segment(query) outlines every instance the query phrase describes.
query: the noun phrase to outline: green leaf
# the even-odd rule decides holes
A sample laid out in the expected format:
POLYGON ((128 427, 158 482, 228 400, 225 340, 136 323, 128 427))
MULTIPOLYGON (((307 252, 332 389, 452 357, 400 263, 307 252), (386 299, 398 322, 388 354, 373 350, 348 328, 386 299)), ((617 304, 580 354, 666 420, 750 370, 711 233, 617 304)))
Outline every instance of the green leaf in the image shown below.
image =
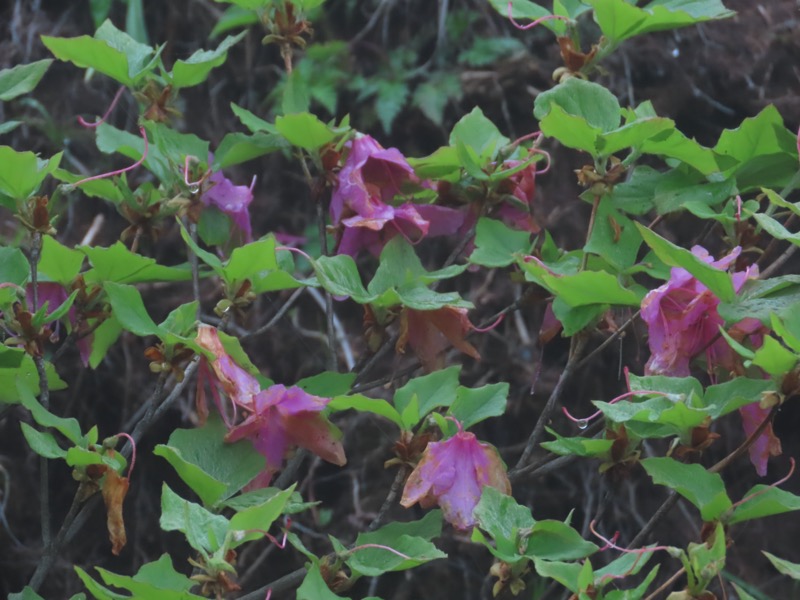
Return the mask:
POLYGON ((761 368, 771 375, 776 376, 785 374, 792 370, 797 363, 799 358, 797 354, 787 349, 771 336, 765 336, 761 347, 756 350, 752 363, 761 368))
POLYGON ((173 86, 177 88, 191 87, 205 81, 212 69, 224 63, 227 57, 227 51, 246 35, 246 30, 234 36, 227 36, 215 50, 198 50, 185 60, 176 60, 171 76, 173 86))
POLYGON ((617 270, 621 272, 635 264, 642 239, 638 231, 634 226, 632 221, 616 210, 607 198, 599 203, 594 226, 588 242, 583 250, 599 255, 617 270))
POLYGON ((374 295, 368 294, 361 281, 359 271, 352 257, 344 254, 330 257, 322 256, 313 263, 315 273, 322 287, 335 296, 348 296, 360 303, 367 303, 374 299, 374 295))
MULTIPOLYGON (((243 531, 258 529, 267 531, 275 520, 282 514, 286 505, 294 491, 295 485, 292 486, 274 495, 265 502, 259 505, 252 506, 239 511, 231 518, 230 525, 230 530, 243 531)), ((258 535, 263 537, 263 531, 258 535)))
POLYGON ((708 288, 724 302, 731 302, 736 296, 730 275, 726 271, 713 267, 697 257, 690 251, 679 247, 658 235, 642 225, 634 223, 647 244, 663 262, 670 266, 684 268, 708 288))
POLYGON ((160 526, 165 531, 180 531, 185 535, 188 542, 196 550, 212 553, 221 547, 229 527, 229 521, 224 516, 211 513, 199 505, 188 501, 175 494, 167 485, 163 483, 162 492, 160 526))
POLYGON ((89 360, 89 364, 92 369, 96 369, 105 356, 109 348, 116 342, 123 330, 122 326, 112 314, 110 317, 103 321, 95 331, 92 337, 92 346, 89 360))
POLYGON ((585 0, 585 3, 594 8, 594 17, 607 39, 615 45, 628 38, 650 32, 675 29, 714 19, 726 18, 734 15, 734 12, 726 9, 719 0, 690 1, 686 0, 655 0, 641 9, 623 0, 585 0))
POLYGON ((759 400, 764 393, 775 389, 775 382, 768 379, 749 379, 742 376, 727 382, 710 386, 706 389, 704 397, 704 404, 707 410, 714 420, 735 410, 759 400))
MULTIPOLYGON (((489 543, 487 546, 493 554, 502 560, 513 562, 520 554, 520 535, 528 533, 536 523, 529 508, 519 505, 513 497, 506 495, 490 486, 484 486, 480 500, 473 512, 479 527, 490 535, 496 544, 494 549, 489 543)), ((473 540, 475 540, 475 530, 473 530, 473 540)))
POLYGON ((534 557, 534 563, 537 574, 543 577, 547 577, 553 579, 574 593, 578 593, 580 586, 579 582, 582 571, 588 568, 591 574, 591 563, 587 560, 583 565, 576 563, 568 563, 557 561, 549 561, 534 557))
POLYGON ((575 560, 583 558, 592 554, 599 549, 596 545, 583 539, 577 531, 565 523, 554 520, 543 520, 537 522, 533 527, 530 534, 525 552, 525 556, 549 560, 575 560))
POLYGON ((449 409, 449 414, 455 418, 467 429, 480 422, 490 417, 502 416, 505 411, 509 388, 509 383, 501 383, 491 384, 477 388, 460 387, 457 390, 456 397, 449 409))
POLYGON ((742 501, 734 510, 730 518, 727 522, 733 524, 749 520, 800 510, 800 497, 782 489, 765 485, 756 485, 745 494, 742 501))
POLYGON ((547 427, 548 432, 557 439, 553 441, 544 442, 540 445, 547 450, 556 454, 563 455, 572 455, 586 457, 602 457, 607 455, 615 441, 610 439, 594 439, 583 437, 564 437, 547 427))
POLYGON ((179 281, 186 281, 191 279, 191 271, 188 267, 169 267, 158 264, 154 259, 130 252, 121 242, 117 242, 109 248, 86 246, 78 246, 79 250, 86 255, 93 268, 85 274, 86 283, 107 282, 114 282, 120 284, 130 284, 150 282, 179 281))
POLYGON ((0 101, 9 101, 21 95, 28 93, 34 89, 52 63, 52 59, 45 59, 26 64, 17 65, 11 68, 0 70, 0 101))
POLYGON ((375 110, 383 129, 387 134, 391 132, 393 122, 405 105, 409 95, 409 89, 408 84, 404 81, 381 81, 378 85, 377 97, 375 99, 375 110))
POLYGON ((248 10, 237 6, 232 6, 225 10, 221 17, 219 17, 214 27, 208 36, 212 39, 226 32, 236 28, 257 25, 259 21, 258 13, 252 10, 248 10))
POLYGON ((336 396, 341 396, 349 392, 356 377, 356 373, 342 373, 327 371, 310 377, 299 380, 295 385, 310 394, 330 398, 336 396))
POLYGON ((8 146, 0 146, 0 193, 4 194, 15 200, 24 200, 36 192, 43 180, 58 167, 63 153, 58 153, 46 160, 40 158, 32 152, 18 152, 8 146))
POLYGON ((765 551, 761 551, 770 561, 773 565, 780 573, 788 576, 796 580, 800 580, 800 564, 790 562, 765 551))
POLYGON ((797 171, 798 154, 796 143, 796 134, 786 129, 780 114, 774 105, 770 105, 754 117, 745 119, 737 129, 723 131, 714 149, 718 154, 733 158, 737 163, 726 171, 726 175, 735 174, 739 189, 743 192, 766 187, 780 188, 788 184, 797 171))
MULTIPOLYGON (((13 404, 23 402, 20 390, 24 388, 24 393, 35 399, 35 394, 39 393, 39 376, 33 360, 23 349, 0 346, 0 403, 13 404)), ((52 363, 45 361, 45 369, 49 390, 54 391, 61 390, 67 387, 66 383, 58 376, 52 363)))
POLYGON ((278 150, 285 150, 291 148, 282 136, 272 133, 257 133, 250 135, 238 132, 232 132, 225 135, 214 153, 213 169, 220 169, 239 164, 278 150))
POLYGON ((450 407, 456 398, 461 367, 456 365, 419 377, 412 379, 405 385, 396 391, 393 400, 395 408, 402 414, 411 402, 415 396, 418 403, 418 420, 422 418, 437 407, 450 407))
POLYGON ((32 450, 41 456, 51 459, 62 458, 66 458, 66 451, 59 446, 53 435, 47 432, 40 432, 35 429, 26 423, 22 422, 20 424, 23 434, 32 450))
POLYGON ((30 388, 24 382, 17 380, 17 389, 21 404, 30 411, 33 418, 39 425, 45 428, 53 428, 57 430, 71 442, 76 445, 83 445, 85 442, 78 421, 74 418, 66 418, 60 417, 52 413, 43 407, 36 398, 30 388))
POLYGON ((606 88, 598 84, 586 81, 579 78, 570 78, 547 91, 539 94, 536 98, 534 106, 534 116, 541 121, 550 114, 554 106, 560 107, 565 115, 576 117, 584 121, 590 127, 604 133, 617 129, 620 125, 621 120, 619 103, 615 96, 606 88))
POLYGON ((232 496, 243 488, 260 472, 265 468, 265 458, 253 448, 253 444, 246 440, 231 444, 224 441, 227 429, 219 417, 211 416, 203 427, 190 429, 177 429, 171 434, 167 445, 158 445, 153 453, 166 459, 176 470, 185 483, 195 491, 206 506, 214 506, 232 496))
POLYGON ((767 214, 758 213, 751 215, 765 231, 773 237, 782 240, 788 241, 795 245, 800 246, 800 233, 793 233, 786 229, 784 225, 767 214))
POLYGON ((351 395, 341 395, 333 397, 328 405, 329 408, 335 411, 341 411, 351 409, 361 412, 367 412, 381 416, 391 421, 396 424, 402 429, 404 428, 404 422, 399 412, 391 405, 386 400, 370 398, 361 394, 353 394, 351 395))
POLYGON ((71 62, 81 68, 91 68, 108 76, 129 87, 133 87, 144 75, 148 71, 152 70, 158 57, 151 58, 154 52, 152 47, 138 42, 126 33, 119 30, 107 19, 97 30, 94 37, 84 36, 72 38, 61 38, 42 36, 43 43, 58 59, 71 62))
POLYGON ((478 221, 476 228, 475 243, 475 249, 469 257, 471 263, 489 267, 506 267, 515 261, 515 254, 527 254, 531 246, 529 232, 513 230, 498 220, 481 217, 478 221))
POLYGON ((67 287, 71 284, 80 270, 85 256, 79 251, 70 249, 62 245, 50 235, 44 235, 42 239, 42 250, 38 270, 51 280, 67 287))
POLYGON ((335 136, 334 132, 314 115, 306 112, 302 112, 280 116, 276 120, 275 126, 279 133, 293 145, 309 151, 316 150, 332 141, 335 136))
MULTIPOLYGON (((26 257, 20 249, 9 246, 0 246, 0 282, 24 287, 30 275, 30 266, 26 257)), ((0 288, 0 305, 7 306, 18 299, 18 290, 10 287, 0 288)))
POLYGON ((303 582, 297 590, 296 600, 351 600, 348 598, 342 597, 335 594, 329 589, 320 572, 318 565, 314 564, 309 567, 303 582))
POLYGON ((563 326, 563 336, 569 337, 598 321, 602 315, 608 311, 610 307, 606 304, 580 306, 578 307, 572 307, 565 302, 560 297, 556 297, 552 304, 553 313, 563 326))
POLYGON ((394 522, 375 531, 359 534, 354 543, 354 547, 371 544, 389 547, 409 557, 405 558, 387 550, 379 548, 363 548, 347 554, 346 562, 352 570, 366 576, 377 576, 383 573, 409 569, 429 561, 448 556, 431 543, 431 538, 441 535, 442 520, 441 511, 435 511, 418 521, 410 522, 394 522))
POLYGON ((667 457, 656 457, 642 460, 641 463, 656 484, 665 485, 676 491, 699 509, 704 521, 709 522, 717 519, 726 511, 731 508, 732 503, 726 492, 724 484, 719 474, 706 471, 700 464, 684 464, 667 457))
POLYGON ((479 108, 475 107, 470 113, 460 119, 453 128, 449 140, 450 146, 456 146, 460 143, 473 150, 483 163, 487 163, 496 157, 499 150, 511 141, 501 134, 495 125, 487 118, 479 108))
POLYGON ((265 132, 274 134, 277 133, 277 129, 275 125, 257 116, 252 112, 233 103, 230 104, 231 108, 234 113, 239 119, 245 127, 249 129, 253 133, 265 132))
POLYGON ((141 296, 137 289, 130 285, 123 285, 108 281, 103 286, 108 296, 115 317, 125 329, 139 336, 157 335, 162 332, 149 315, 145 307, 141 296))

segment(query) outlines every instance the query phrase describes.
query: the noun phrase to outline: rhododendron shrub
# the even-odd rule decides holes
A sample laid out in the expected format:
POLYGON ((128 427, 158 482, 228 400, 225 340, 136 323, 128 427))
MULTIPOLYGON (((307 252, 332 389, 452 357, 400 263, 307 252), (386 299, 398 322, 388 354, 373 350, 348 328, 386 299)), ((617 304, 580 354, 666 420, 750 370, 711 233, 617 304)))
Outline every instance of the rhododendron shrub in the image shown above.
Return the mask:
MULTIPOLYGON (((719 0, 630 2, 625 0, 491 3, 497 14, 432 2, 381 3, 370 18, 360 3, 317 0, 221 0, 209 48, 193 48, 192 13, 163 39, 158 9, 128 0, 124 32, 114 24, 119 2, 74 3, 57 27, 77 37, 49 36, 53 7, 34 16, 26 3, 15 2, 12 22, 27 56, 54 56, 0 71, 0 208, 6 241, 0 257, 0 589, 14 600, 89 594, 97 598, 224 598, 563 597, 617 600, 791 597, 791 583, 779 589, 764 555, 781 571, 797 578, 798 566, 781 558, 782 532, 757 520, 800 510, 800 497, 782 487, 795 472, 789 421, 800 390, 800 278, 795 274, 800 160, 797 134, 771 105, 735 124, 746 98, 736 103, 712 147, 713 129, 683 131, 640 93, 634 44, 621 62, 608 58, 636 37, 732 16, 719 0), (63 119, 72 98, 114 96, 102 119, 80 118, 80 136, 63 119), (17 100, 34 89, 56 59, 64 63, 54 77, 67 93, 17 100), (532 50, 543 76, 525 82, 517 58, 532 50), (475 92, 475 81, 490 81, 499 93, 475 92), (91 526, 104 511, 108 534, 91 526), (30 22, 42 37, 16 31, 30 22), (96 31, 77 31, 96 18, 96 31)), ((727 107, 697 81, 693 98, 720 112, 727 107)), ((760 80, 764 100, 786 73, 760 80)), ((764 22, 779 13, 763 2, 764 22)), ((7 63, 20 54, 11 42, 7 63)))

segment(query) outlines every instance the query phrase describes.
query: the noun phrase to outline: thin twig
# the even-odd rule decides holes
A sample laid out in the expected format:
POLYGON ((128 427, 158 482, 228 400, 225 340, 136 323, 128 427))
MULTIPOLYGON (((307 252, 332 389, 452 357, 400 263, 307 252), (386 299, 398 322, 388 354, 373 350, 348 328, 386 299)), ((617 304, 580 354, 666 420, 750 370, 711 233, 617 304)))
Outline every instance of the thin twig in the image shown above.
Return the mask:
POLYGON ((395 500, 408 474, 409 469, 406 465, 402 465, 398 471, 390 489, 385 499, 376 516, 367 528, 367 531, 373 531, 382 525, 383 521, 395 500))
POLYGON ((605 340, 602 343, 579 362, 576 368, 580 369, 588 363, 590 359, 594 358, 598 354, 617 339, 638 317, 641 311, 638 311, 632 316, 610 336, 605 340))
POLYGON ((685 572, 685 567, 682 567, 672 576, 663 584, 652 593, 645 598, 645 600, 655 600, 661 592, 667 591, 685 572))
POLYGON ((552 391, 532 432, 521 456, 511 473, 521 469, 525 466, 539 441, 546 425, 549 421, 563 392, 566 382, 570 379, 578 364, 580 356, 587 340, 583 335, 577 334, 571 340, 569 357, 556 385, 552 391))
MULTIPOLYGON (((73 505, 64 520, 52 544, 47 547, 30 580, 29 585, 35 591, 39 589, 53 565, 56 557, 60 554, 62 550, 82 529, 100 502, 100 495, 95 495, 82 505, 78 501, 73 501, 73 505)), ((162 375, 157 382, 151 397, 145 404, 146 408, 144 414, 136 424, 130 436, 137 444, 150 427, 174 402, 181 394, 188 384, 194 371, 197 367, 199 361, 195 359, 186 369, 184 379, 175 386, 167 397, 159 404, 165 385, 166 377, 162 375)), ((130 457, 133 446, 129 440, 120 452, 126 458, 130 457)))
POLYGON ((274 326, 288 311, 299 297, 307 288, 301 287, 296 289, 270 320, 264 325, 254 331, 245 333, 241 337, 241 339, 245 339, 263 334, 274 326))

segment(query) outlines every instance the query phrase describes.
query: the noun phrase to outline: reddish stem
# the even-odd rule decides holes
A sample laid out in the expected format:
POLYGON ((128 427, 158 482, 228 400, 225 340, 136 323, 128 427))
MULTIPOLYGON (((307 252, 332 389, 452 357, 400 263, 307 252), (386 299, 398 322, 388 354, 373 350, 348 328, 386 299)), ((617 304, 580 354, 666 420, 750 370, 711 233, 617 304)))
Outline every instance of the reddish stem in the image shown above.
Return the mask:
POLYGON ((463 433, 464 429, 463 430, 463 425, 459 420, 452 416, 447 416, 443 417, 447 420, 454 422, 457 426, 458 430, 458 434, 463 433))
POLYGON ((113 110, 116 106, 123 92, 126 88, 123 86, 118 90, 105 114, 98 120, 93 123, 86 122, 81 116, 78 116, 78 121, 83 127, 90 128, 95 128, 106 121, 109 116, 113 110))
POLYGON ((668 546, 653 546, 645 548, 635 549, 629 549, 620 547, 616 543, 620 532, 616 532, 613 537, 609 539, 601 535, 595 528, 596 521, 592 520, 589 525, 590 532, 605 543, 604 547, 599 550, 613 549, 628 554, 637 554, 638 557, 629 570, 621 575, 606 575, 600 581, 605 581, 611 579, 620 579, 626 577, 633 572, 642 556, 659 550, 668 551, 672 548, 668 546))
POLYGON ((130 443, 132 448, 131 461, 129 467, 127 476, 129 480, 132 475, 136 460, 136 443, 132 436, 126 433, 122 432, 123 433, 118 433, 113 437, 123 437, 127 439, 130 443))
POLYGON ((496 320, 495 322, 491 324, 484 328, 481 328, 473 326, 473 330, 480 333, 485 333, 490 331, 496 328, 505 318, 505 314, 501 314, 496 320))
POLYGON ((733 504, 729 511, 732 511, 739 506, 749 501, 750 501, 789 480, 792 476, 795 470, 795 462, 794 458, 790 457, 790 471, 786 476, 753 494, 745 497, 733 504))
MULTIPOLYGON (((643 395, 655 395, 664 397, 668 397, 672 395, 667 393, 651 390, 636 390, 627 392, 611 400, 608 404, 613 404, 628 397, 643 395)), ((578 423, 587 423, 601 415, 603 411, 598 411, 585 418, 577 418, 572 415, 571 414, 566 407, 562 407, 562 411, 567 418, 573 422, 578 423)))
POLYGON ((523 31, 531 29, 548 20, 561 20, 569 24, 569 19, 563 16, 554 14, 550 15, 546 15, 537 19, 526 25, 522 25, 515 20, 512 14, 513 3, 510 0, 507 5, 507 15, 509 20, 515 28, 523 31))
POLYGON ((307 260, 313 264, 314 260, 312 257, 305 252, 297 248, 289 246, 276 246, 275 250, 278 251, 282 250, 296 253, 301 255, 307 259, 307 260))
POLYGON ((413 558, 390 547, 378 544, 367 543, 353 548, 348 552, 352 553, 360 550, 370 548, 382 549, 390 552, 404 559, 409 560, 413 558))
POLYGON ((92 176, 81 180, 72 185, 78 186, 90 181, 112 177, 132 170, 141 165, 146 158, 149 150, 149 144, 145 128, 140 125, 139 130, 144 142, 144 150, 141 158, 133 164, 125 168, 98 175, 92 176))

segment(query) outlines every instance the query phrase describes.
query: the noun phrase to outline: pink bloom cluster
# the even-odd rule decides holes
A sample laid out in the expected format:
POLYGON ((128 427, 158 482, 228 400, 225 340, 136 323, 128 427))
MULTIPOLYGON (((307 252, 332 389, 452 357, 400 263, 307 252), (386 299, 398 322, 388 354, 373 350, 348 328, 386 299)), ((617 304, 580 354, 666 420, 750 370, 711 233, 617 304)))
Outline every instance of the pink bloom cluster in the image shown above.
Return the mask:
POLYGON ((417 177, 405 158, 396 148, 385 149, 369 135, 360 135, 347 144, 348 152, 345 162, 338 174, 331 201, 330 210, 333 225, 339 228, 338 253, 354 256, 363 248, 375 255, 379 254, 383 247, 390 239, 399 234, 414 243, 427 236, 454 234, 463 222, 463 215, 460 211, 440 206, 414 204, 409 201, 396 207, 390 203, 401 191, 402 186, 408 182, 418 183, 417 177))
MULTIPOLYGON (((690 375, 689 362, 696 356, 705 353, 709 372, 715 366, 731 368, 733 364, 733 350, 719 334, 719 327, 725 323, 718 311, 719 299, 701 283, 684 269, 673 268, 668 282, 647 294, 642 303, 641 315, 648 327, 651 356, 645 367, 645 373, 680 377, 690 375)), ((766 475, 768 457, 781 454, 781 446, 769 423, 749 449, 751 461, 760 476, 766 475)), ((745 435, 751 435, 768 415, 770 410, 760 408, 757 403, 740 408, 745 435)), ((703 247, 695 246, 692 252, 710 265, 722 270, 728 269, 740 254, 741 248, 737 247, 727 256, 715 261, 703 247)), ((749 336, 754 345, 760 345, 760 323, 754 319, 745 319, 734 326, 736 337, 749 336)), ((758 275, 757 265, 732 274, 733 289, 738 293, 747 279, 758 275)))
POLYGON ((428 444, 419 463, 408 478, 401 501, 402 506, 409 507, 418 502, 424 509, 437 504, 443 509, 445 519, 457 528, 464 530, 472 527, 477 523, 472 513, 479 502, 484 486, 493 487, 506 494, 511 494, 511 488, 503 462, 493 446, 478 441, 474 434, 460 430, 456 435, 442 442, 432 442, 428 444))
MULTIPOLYGON (((202 324, 198 330, 197 341, 200 346, 212 352, 216 359, 209 364, 213 372, 212 383, 219 387, 229 399, 235 412, 243 411, 245 417, 239 424, 234 423, 235 417, 230 417, 219 399, 216 388, 212 386, 217 405, 229 429, 225 439, 228 443, 247 438, 266 459, 266 469, 248 486, 252 489, 266 487, 274 475, 281 467, 285 458, 294 447, 299 446, 307 449, 329 462, 341 466, 345 464, 346 460, 339 430, 321 414, 330 400, 309 394, 297 387, 274 385, 265 390, 261 390, 258 381, 229 356, 223 346, 216 329, 202 324)), ((201 399, 198 409, 201 416, 207 414, 207 409, 201 399)))

